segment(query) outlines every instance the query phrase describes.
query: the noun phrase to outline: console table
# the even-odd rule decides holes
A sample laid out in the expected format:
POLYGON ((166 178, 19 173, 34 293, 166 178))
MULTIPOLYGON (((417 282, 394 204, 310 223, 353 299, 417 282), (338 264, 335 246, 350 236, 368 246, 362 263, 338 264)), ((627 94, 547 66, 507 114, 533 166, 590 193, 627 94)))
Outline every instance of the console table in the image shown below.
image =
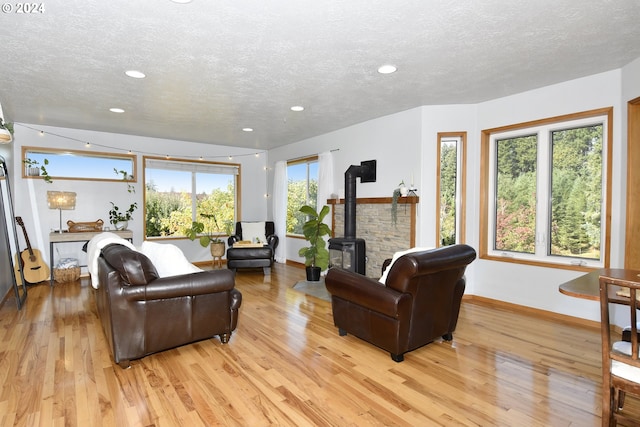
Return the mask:
MULTIPOLYGON (((54 266, 54 245, 61 243, 80 242, 87 242, 102 232, 65 232, 61 233, 57 232, 51 232, 49 235, 49 248, 51 273, 50 278, 50 285, 53 286, 54 280, 53 270, 54 266)), ((119 236, 132 242, 133 240, 133 232, 130 230, 115 230, 117 231, 109 231, 119 236)), ((86 265, 82 265, 81 267, 86 267, 86 265)))

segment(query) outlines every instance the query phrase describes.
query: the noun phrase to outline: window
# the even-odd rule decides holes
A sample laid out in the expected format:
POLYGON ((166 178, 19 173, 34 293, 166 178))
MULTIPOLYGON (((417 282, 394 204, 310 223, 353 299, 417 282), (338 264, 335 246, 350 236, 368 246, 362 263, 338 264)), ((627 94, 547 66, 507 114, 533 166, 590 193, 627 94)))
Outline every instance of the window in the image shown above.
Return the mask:
POLYGON ((240 165, 236 164, 181 160, 171 160, 159 158, 144 157, 145 192, 145 228, 147 237, 183 237, 185 229, 190 227, 193 221, 208 222, 201 214, 215 215, 213 232, 223 235, 227 226, 235 224, 238 210, 240 165))
POLYGON ((317 210, 318 170, 318 161, 317 157, 313 157, 290 162, 287 165, 288 189, 287 212, 287 234, 303 235, 302 226, 306 221, 305 215, 298 211, 303 205, 309 205, 317 210))
POLYGON ((126 181, 136 182, 136 156, 131 154, 116 154, 74 150, 64 150, 33 147, 22 147, 22 158, 25 163, 22 176, 32 178, 40 176, 40 167, 45 166, 48 175, 53 179, 76 179, 120 181, 126 176, 126 181), (34 162, 37 175, 31 174, 28 161, 34 162))
POLYGON ((612 109, 608 108, 485 131, 482 135, 483 194, 482 203, 481 257, 485 258, 536 264, 562 265, 575 268, 608 266, 609 231, 608 212, 610 208, 610 138, 612 131, 612 109))
POLYGON ((438 197, 436 204, 436 221, 437 241, 439 246, 445 246, 464 242, 465 222, 464 210, 465 186, 464 172, 466 168, 466 131, 456 133, 438 133, 438 197))

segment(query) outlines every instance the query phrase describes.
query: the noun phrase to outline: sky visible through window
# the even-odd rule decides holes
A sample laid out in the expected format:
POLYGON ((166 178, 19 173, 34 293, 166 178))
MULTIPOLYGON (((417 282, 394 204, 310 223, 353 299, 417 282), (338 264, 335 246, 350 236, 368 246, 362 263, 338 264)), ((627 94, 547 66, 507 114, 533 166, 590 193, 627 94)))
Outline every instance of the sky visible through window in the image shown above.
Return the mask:
MULTIPOLYGON (((306 173, 307 163, 301 163, 288 166, 287 170, 288 180, 299 181, 307 179, 306 173)), ((310 180, 318 180, 318 162, 311 162, 313 163, 308 163, 309 167, 310 180)))
MULTIPOLYGON (((145 178, 146 182, 154 185, 156 190, 160 192, 186 192, 191 193, 191 172, 154 169, 147 168, 145 172, 145 178)), ((234 180, 233 175, 197 173, 197 185, 196 192, 210 194, 214 189, 218 188, 226 190, 229 184, 233 184, 234 180)))
POLYGON ((44 160, 47 159, 50 163, 45 166, 49 175, 53 177, 83 178, 106 179, 122 179, 121 175, 116 174, 114 168, 118 170, 124 170, 130 173, 132 170, 132 161, 129 159, 121 159, 110 157, 84 156, 78 154, 52 153, 45 153, 29 152, 27 157, 38 162, 40 166, 44 165, 44 160))

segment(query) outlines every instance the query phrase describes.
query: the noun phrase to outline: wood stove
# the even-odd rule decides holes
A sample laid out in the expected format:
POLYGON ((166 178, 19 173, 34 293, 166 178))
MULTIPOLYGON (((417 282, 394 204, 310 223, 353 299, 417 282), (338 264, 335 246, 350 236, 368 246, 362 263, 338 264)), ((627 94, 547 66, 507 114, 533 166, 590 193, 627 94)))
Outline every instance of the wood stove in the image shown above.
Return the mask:
POLYGON ((330 267, 337 267, 346 269, 364 275, 366 274, 366 245, 365 240, 356 237, 356 178, 359 177, 362 183, 376 181, 376 160, 363 161, 359 166, 355 165, 350 166, 345 173, 345 217, 344 221, 345 227, 344 237, 329 239, 330 267))

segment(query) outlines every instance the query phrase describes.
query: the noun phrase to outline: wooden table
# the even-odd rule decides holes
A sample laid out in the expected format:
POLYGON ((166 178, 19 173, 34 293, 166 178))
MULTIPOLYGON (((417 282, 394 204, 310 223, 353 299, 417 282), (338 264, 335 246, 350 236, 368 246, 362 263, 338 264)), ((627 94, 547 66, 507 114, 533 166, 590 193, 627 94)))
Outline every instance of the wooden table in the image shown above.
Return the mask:
MULTIPOLYGON (((631 270, 617 269, 598 269, 587 274, 566 282, 559 286, 559 291, 564 294, 569 296, 596 301, 600 301, 599 279, 601 275, 613 277, 617 277, 624 273, 633 273, 634 275, 640 272, 632 272, 631 270)), ((625 304, 629 304, 629 298, 616 295, 616 287, 612 286, 609 292, 609 298, 611 303, 625 304)), ((637 279, 640 281, 640 277, 637 279)))
MULTIPOLYGON (((87 242, 102 232, 65 232, 61 233, 57 232, 51 232, 49 235, 49 241, 50 249, 49 247, 51 272, 50 279, 50 285, 53 286, 54 282, 54 276, 53 272, 54 266, 54 245, 59 243, 78 242, 87 242)), ((110 231, 116 234, 123 238, 132 242, 133 236, 133 232, 130 230, 118 230, 114 231, 110 231)))

